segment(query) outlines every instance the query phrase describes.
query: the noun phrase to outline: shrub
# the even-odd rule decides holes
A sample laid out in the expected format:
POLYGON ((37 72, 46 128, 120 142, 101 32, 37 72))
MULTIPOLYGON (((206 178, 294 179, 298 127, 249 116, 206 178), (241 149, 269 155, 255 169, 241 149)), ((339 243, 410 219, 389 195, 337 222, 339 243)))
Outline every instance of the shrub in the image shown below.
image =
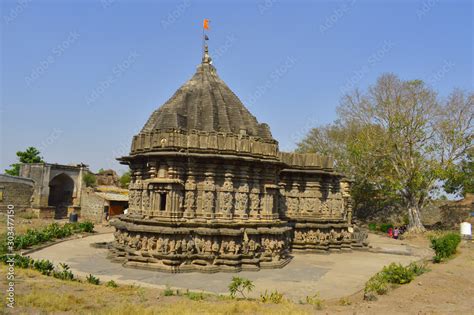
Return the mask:
POLYGON ((265 293, 260 295, 260 301, 264 303, 271 303, 278 304, 282 302, 284 298, 282 293, 280 293, 276 290, 270 293, 270 295, 265 289, 265 293))
POLYGON ((72 272, 71 273, 70 268, 67 264, 63 263, 60 263, 59 266, 58 270, 56 270, 53 272, 53 276, 56 278, 63 280, 74 280, 74 276, 72 272))
POLYGON ((203 300, 204 298, 204 296, 202 292, 189 292, 189 291, 184 294, 184 295, 188 297, 190 299, 196 301, 203 300))
POLYGON ((87 172, 86 171, 83 175, 83 180, 87 188, 88 187, 95 187, 96 185, 96 177, 93 173, 87 172))
POLYGON ((235 298, 237 292, 240 293, 243 298, 247 298, 245 294, 244 295, 244 291, 247 291, 247 293, 251 292, 255 286, 254 286, 253 282, 247 279, 233 276, 231 283, 228 286, 230 294, 232 298, 235 298))
POLYGON ((33 263, 33 268, 39 271, 44 275, 51 275, 54 269, 54 265, 51 261, 47 260, 35 260, 33 263))
POLYGON ((386 279, 382 273, 377 273, 377 274, 371 277, 366 283, 364 292, 367 294, 368 293, 372 293, 374 292, 378 294, 378 295, 382 295, 387 293, 389 288, 387 279, 386 279))
POLYGON ((324 301, 319 297, 319 293, 314 294, 316 295, 310 296, 306 296, 306 303, 311 305, 316 306, 317 309, 320 310, 323 308, 323 303, 324 301))
POLYGON ((447 258, 453 255, 456 251, 457 247, 461 241, 460 235, 455 233, 449 233, 445 235, 440 237, 435 237, 431 239, 431 247, 435 250, 435 255, 433 258, 434 262, 438 263, 447 258))
POLYGON ((370 223, 369 222, 368 227, 370 231, 375 231, 377 230, 377 226, 376 223, 370 223))
POLYGON ((34 261, 28 256, 24 256, 16 254, 12 256, 10 255, 4 254, 0 256, 0 261, 5 264, 7 264, 12 258, 14 262, 14 265, 23 269, 32 267, 34 261))
POLYGON ((94 229, 94 224, 92 222, 86 221, 84 222, 79 223, 79 227, 81 231, 89 233, 92 233, 94 229))
POLYGON ((414 276, 418 276, 431 270, 424 264, 419 264, 415 262, 409 263, 408 268, 416 275, 414 276))
POLYGON ((96 277, 91 274, 90 274, 86 277, 86 281, 91 284, 95 285, 99 285, 100 283, 100 279, 96 277))
POLYGON ((364 298, 366 299, 370 298, 371 299, 373 298, 372 294, 375 293, 379 295, 387 294, 390 284, 402 285, 410 282, 417 276, 423 274, 429 270, 425 265, 414 262, 405 267, 400 264, 393 263, 389 265, 384 267, 381 271, 376 274, 367 281, 364 292, 365 292, 364 298))
POLYGON ((164 291, 163 290, 163 295, 166 296, 172 296, 174 295, 174 291, 167 285, 164 291))
POLYGON ((117 283, 115 281, 111 280, 107 282, 106 285, 107 287, 116 288, 118 287, 117 283))
POLYGON ((339 304, 342 306, 348 306, 352 304, 352 302, 347 298, 342 298, 339 300, 339 304))
POLYGON ((415 275, 413 271, 409 266, 405 267, 400 264, 391 263, 389 266, 385 266, 382 271, 382 273, 389 283, 396 284, 405 284, 410 282, 414 279, 415 275))

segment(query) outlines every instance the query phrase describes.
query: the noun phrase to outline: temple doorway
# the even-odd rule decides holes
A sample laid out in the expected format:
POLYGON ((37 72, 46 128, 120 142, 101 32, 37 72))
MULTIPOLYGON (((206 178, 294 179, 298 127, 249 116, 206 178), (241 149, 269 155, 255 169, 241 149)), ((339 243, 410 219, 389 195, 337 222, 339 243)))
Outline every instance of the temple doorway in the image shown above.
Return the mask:
POLYGON ((72 205, 73 194, 74 188, 74 183, 73 179, 69 176, 63 173, 61 173, 52 179, 49 184, 50 191, 48 201, 48 205, 55 208, 55 218, 58 219, 67 217, 68 206, 72 205))

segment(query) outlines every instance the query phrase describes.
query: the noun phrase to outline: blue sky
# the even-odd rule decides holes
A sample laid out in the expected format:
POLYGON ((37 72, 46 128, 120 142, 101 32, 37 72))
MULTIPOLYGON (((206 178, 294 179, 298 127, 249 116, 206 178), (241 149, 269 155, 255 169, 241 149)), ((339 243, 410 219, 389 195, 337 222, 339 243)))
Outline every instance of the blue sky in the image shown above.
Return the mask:
POLYGON ((385 72, 392 72, 404 79, 423 79, 445 98, 454 87, 473 90, 473 1, 418 1, 292 1, 274 0, 240 1, 159 1, 89 0, 77 1, 3 0, 1 10, 1 114, 0 171, 16 160, 15 152, 30 146, 39 147, 45 160, 54 163, 87 163, 94 172, 100 168, 126 169, 113 159, 128 153, 132 136, 140 130, 153 110, 165 102, 179 86, 191 77, 201 58, 202 18, 210 18, 209 45, 219 75, 241 99, 259 121, 268 123, 282 150, 291 150, 311 127, 332 122, 336 116, 336 108, 343 92, 357 87, 364 89, 385 72))

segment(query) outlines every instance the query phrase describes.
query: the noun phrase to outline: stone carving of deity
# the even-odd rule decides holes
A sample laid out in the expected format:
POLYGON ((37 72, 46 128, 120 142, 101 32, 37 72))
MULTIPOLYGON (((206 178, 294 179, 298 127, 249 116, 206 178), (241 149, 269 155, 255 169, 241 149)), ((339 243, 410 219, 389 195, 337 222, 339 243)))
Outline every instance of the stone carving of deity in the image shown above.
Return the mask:
POLYGON ((159 237, 156 244, 156 251, 159 253, 163 253, 164 251, 164 242, 162 238, 160 237, 159 237))
POLYGON ((219 243, 216 241, 214 241, 212 245, 212 248, 211 249, 214 254, 217 254, 219 251, 219 247, 220 249, 219 243))
POLYGON ((240 213, 246 213, 248 206, 248 197, 247 193, 243 192, 239 192, 236 196, 236 211, 238 211, 240 213))
POLYGON ((155 247, 155 237, 152 237, 148 239, 147 248, 148 251, 153 251, 155 247))
POLYGON ((224 191, 226 192, 221 192, 221 208, 224 213, 229 214, 232 212, 233 204, 233 200, 232 195, 230 192, 224 191))
POLYGON ((149 250, 148 249, 148 239, 145 235, 141 240, 140 248, 145 251, 149 250))
POLYGON ((169 248, 169 253, 171 254, 175 254, 176 250, 176 241, 173 239, 171 239, 168 244, 169 248))
POLYGON ((258 193, 251 193, 250 196, 250 207, 251 213, 258 213, 259 208, 260 204, 260 200, 259 195, 258 193))
POLYGON ((193 240, 192 239, 188 241, 186 245, 186 250, 187 254, 193 254, 195 249, 195 244, 193 240))
POLYGON ((193 191, 186 191, 185 196, 185 208, 187 211, 191 211, 193 208, 195 204, 195 192, 193 191))
POLYGON ((133 240, 132 239, 131 246, 133 248, 137 248, 135 249, 139 250, 141 246, 140 238, 140 235, 137 234, 133 240))
POLYGON ((221 245, 219 252, 222 254, 226 254, 228 250, 228 243, 227 241, 223 241, 222 240, 221 245))
POLYGON ((212 191, 206 191, 205 193, 204 191, 203 206, 203 211, 209 213, 210 213, 213 211, 214 207, 214 192, 212 191))

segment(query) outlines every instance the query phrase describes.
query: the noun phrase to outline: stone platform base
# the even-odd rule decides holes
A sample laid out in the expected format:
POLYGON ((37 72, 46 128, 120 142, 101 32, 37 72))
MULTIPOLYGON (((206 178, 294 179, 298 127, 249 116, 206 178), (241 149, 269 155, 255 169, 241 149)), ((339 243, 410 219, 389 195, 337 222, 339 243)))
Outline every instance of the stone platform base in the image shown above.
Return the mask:
POLYGON ((209 263, 207 259, 193 259, 193 257, 186 257, 185 261, 190 261, 190 263, 178 264, 180 260, 168 260, 152 258, 146 258, 139 256, 135 257, 126 255, 122 256, 117 252, 113 253, 113 249, 109 254, 108 258, 114 262, 122 263, 124 267, 158 271, 172 273, 199 272, 205 273, 228 272, 253 271, 258 271, 262 269, 272 269, 283 268, 291 261, 292 257, 290 256, 287 257, 278 261, 274 261, 262 262, 257 259, 245 258, 240 257, 230 261, 225 262, 216 260, 214 263, 209 263))
POLYGON ((275 220, 271 221, 246 222, 244 227, 240 224, 224 222, 217 220, 210 225, 204 222, 173 222, 161 220, 148 220, 123 216, 110 224, 116 227, 115 241, 111 244, 109 258, 128 267, 156 270, 174 273, 195 271, 208 273, 221 272, 255 271, 268 268, 282 268, 290 262, 289 247, 291 238, 290 229, 285 222, 275 220))
POLYGON ((306 252, 311 253, 330 253, 349 252, 357 248, 366 248, 368 244, 366 241, 367 235, 357 230, 356 232, 352 226, 344 222, 315 222, 307 221, 302 223, 298 222, 293 224, 294 233, 291 246, 291 250, 297 252, 302 253, 306 252))

